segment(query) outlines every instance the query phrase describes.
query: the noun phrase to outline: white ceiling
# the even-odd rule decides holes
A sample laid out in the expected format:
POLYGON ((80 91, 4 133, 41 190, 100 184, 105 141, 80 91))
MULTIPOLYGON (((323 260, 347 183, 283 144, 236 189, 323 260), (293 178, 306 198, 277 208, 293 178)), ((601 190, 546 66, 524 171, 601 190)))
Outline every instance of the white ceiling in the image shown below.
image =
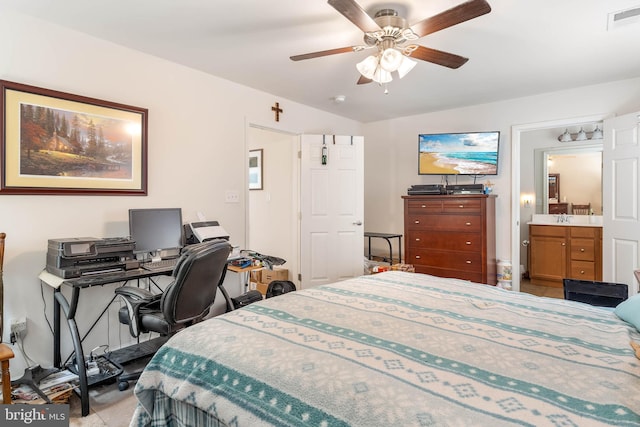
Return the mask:
MULTIPOLYGON (((388 85, 388 95, 378 84, 356 85, 359 75, 354 65, 369 54, 369 50, 293 62, 288 56, 362 44, 362 32, 324 0, 163 0, 11 0, 0 0, 18 11, 147 53, 297 102, 365 122, 405 116, 640 76, 640 16, 634 22, 607 32, 607 14, 640 5, 640 0, 487 0, 493 9, 490 13, 419 39, 418 44, 468 57, 469 62, 455 70, 421 61, 403 80, 396 79, 388 85), (341 105, 332 101, 338 94, 347 98, 341 105)), ((393 4, 412 24, 457 5, 464 0, 405 1, 394 3, 360 0, 358 4, 371 13, 393 4)), ((287 102, 276 98, 284 109, 287 102)))

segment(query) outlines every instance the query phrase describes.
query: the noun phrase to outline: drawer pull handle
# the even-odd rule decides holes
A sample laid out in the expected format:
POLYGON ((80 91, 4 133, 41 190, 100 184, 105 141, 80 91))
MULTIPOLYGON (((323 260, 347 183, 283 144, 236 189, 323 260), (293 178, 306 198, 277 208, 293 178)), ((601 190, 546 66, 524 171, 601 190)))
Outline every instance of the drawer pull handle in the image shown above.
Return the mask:
POLYGON ((414 222, 415 224, 419 224, 421 222, 419 220, 415 220, 414 222))
POLYGON ((585 252, 585 249, 583 248, 580 249, 581 252, 585 252))
POLYGON ((417 255, 414 257, 417 259, 421 259, 421 256, 417 255))
POLYGON ((422 239, 419 238, 416 238, 415 241, 418 242, 422 239))
POLYGON ((566 245, 563 241, 561 244, 561 246, 565 246, 566 245))
POLYGON ((421 208, 426 208, 426 205, 421 205, 421 208))
POLYGON ((585 271, 583 270, 580 271, 581 274, 585 274, 585 271))
POLYGON ((467 265, 468 264, 472 264, 472 261, 468 260, 466 260, 467 265))
POLYGON ((470 245, 473 243, 470 241, 466 241, 465 243, 466 245, 470 245))
POLYGON ((467 226, 471 226, 471 222, 466 222, 465 225, 467 226))

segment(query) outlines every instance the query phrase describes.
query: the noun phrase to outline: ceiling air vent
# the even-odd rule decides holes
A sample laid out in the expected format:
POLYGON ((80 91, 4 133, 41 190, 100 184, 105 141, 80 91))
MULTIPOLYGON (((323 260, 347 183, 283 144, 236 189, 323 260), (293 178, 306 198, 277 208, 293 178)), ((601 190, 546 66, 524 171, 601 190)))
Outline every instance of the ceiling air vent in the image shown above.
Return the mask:
POLYGON ((608 15, 608 22, 607 29, 610 31, 619 27, 624 26, 630 24, 634 24, 640 23, 640 6, 636 6, 628 9, 610 13, 608 15))

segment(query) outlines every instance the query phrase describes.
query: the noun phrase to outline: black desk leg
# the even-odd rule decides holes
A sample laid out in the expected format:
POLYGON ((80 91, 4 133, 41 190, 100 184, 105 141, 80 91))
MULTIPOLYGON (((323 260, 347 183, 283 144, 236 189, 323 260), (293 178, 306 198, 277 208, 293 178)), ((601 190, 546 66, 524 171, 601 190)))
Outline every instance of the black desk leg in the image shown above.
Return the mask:
POLYGON ((79 384, 81 404, 82 417, 89 415, 89 404, 88 381, 82 346, 76 323, 74 319, 67 319, 67 320, 74 344, 76 363, 79 379, 79 384))
MULTIPOLYGON (((82 348, 82 344, 76 322, 74 318, 70 317, 70 314, 75 314, 70 309, 69 303, 61 292, 55 292, 54 297, 65 314, 67 321, 73 344, 76 362, 76 366, 79 378, 79 388, 80 392, 82 416, 86 416, 89 415, 89 403, 88 382, 84 360, 84 353, 82 348)), ((77 301, 73 301, 72 306, 77 308, 77 301)), ((58 349, 59 347, 59 326, 58 328, 58 349)), ((57 357, 60 357, 59 352, 57 357)))
POLYGON ((386 242, 387 241, 389 248, 389 255, 390 253, 389 262, 391 264, 393 264, 393 255, 392 244, 389 238, 385 238, 386 242))
POLYGON ((53 306, 54 312, 54 332, 53 355, 53 363, 54 367, 58 368, 62 368, 61 363, 61 352, 60 343, 61 339, 60 324, 60 305, 56 297, 56 293, 60 293, 60 289, 56 288, 54 291, 54 302, 53 306))

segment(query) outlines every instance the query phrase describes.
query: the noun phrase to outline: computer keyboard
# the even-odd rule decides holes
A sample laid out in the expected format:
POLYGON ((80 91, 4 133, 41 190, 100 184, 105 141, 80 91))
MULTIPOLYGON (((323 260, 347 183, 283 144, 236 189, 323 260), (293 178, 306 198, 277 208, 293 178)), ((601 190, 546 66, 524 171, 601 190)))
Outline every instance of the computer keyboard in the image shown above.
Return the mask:
POLYGON ((173 269, 176 265, 178 258, 173 258, 171 259, 167 259, 156 261, 146 262, 141 265, 143 269, 151 271, 164 270, 173 269))

